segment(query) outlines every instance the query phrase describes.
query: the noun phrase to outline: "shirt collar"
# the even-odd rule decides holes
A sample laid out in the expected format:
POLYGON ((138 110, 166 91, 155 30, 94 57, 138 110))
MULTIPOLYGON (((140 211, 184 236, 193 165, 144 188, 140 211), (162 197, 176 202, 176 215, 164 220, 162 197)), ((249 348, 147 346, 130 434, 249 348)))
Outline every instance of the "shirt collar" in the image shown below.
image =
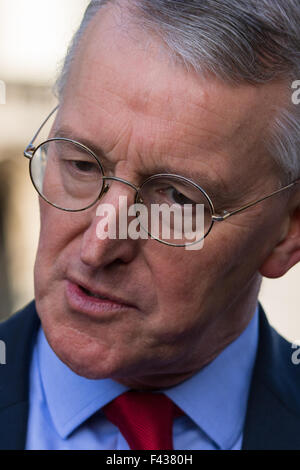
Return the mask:
POLYGON ((97 411, 119 395, 128 390, 128 388, 110 379, 92 380, 82 377, 76 374, 58 358, 49 345, 41 327, 38 335, 37 342, 37 358, 41 384, 43 393, 54 425, 61 438, 66 438, 79 426, 97 411))
MULTIPOLYGON (((175 402, 208 436, 212 440, 222 449, 231 448, 242 432, 246 411, 252 372, 255 360, 258 336, 258 308, 253 318, 241 335, 221 352, 213 361, 189 379, 174 387, 164 390, 165 394, 175 402)), ((41 328, 37 340, 37 350, 38 366, 43 393, 54 425, 61 438, 66 438, 79 426, 101 408, 122 393, 128 390, 128 388, 110 379, 92 380, 77 375, 59 359, 50 347, 41 328)))
POLYGON ((231 449, 240 437, 243 431, 252 374, 256 356, 258 340, 258 307, 254 316, 246 328, 239 337, 228 346, 209 364, 188 380, 164 392, 195 422, 220 449, 231 449))

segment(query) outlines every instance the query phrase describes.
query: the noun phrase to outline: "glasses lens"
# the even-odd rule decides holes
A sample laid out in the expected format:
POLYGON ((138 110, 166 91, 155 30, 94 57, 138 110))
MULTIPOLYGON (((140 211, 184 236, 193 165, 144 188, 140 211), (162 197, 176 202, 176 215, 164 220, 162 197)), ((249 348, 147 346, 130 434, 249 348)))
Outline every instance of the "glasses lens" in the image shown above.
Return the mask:
POLYGON ((185 246, 190 245, 202 240, 210 230, 213 222, 212 217, 213 210, 210 202, 204 192, 191 182, 177 176, 155 176, 147 180, 141 188, 139 195, 147 210, 145 211, 146 217, 141 210, 139 217, 141 226, 154 238, 171 245, 178 246, 185 246))
POLYGON ((73 211, 77 211, 85 209, 95 203, 101 193, 103 187, 102 170, 100 164, 94 156, 81 145, 62 140, 52 140, 45 143, 38 147, 31 160, 30 166, 31 178, 39 194, 50 203, 61 209, 73 211))

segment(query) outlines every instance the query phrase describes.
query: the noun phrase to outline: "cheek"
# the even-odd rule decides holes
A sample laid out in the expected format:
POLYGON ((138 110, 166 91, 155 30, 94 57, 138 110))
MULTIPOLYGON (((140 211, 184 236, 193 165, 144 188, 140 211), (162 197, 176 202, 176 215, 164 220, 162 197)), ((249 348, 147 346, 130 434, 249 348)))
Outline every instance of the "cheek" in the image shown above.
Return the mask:
POLYGON ((73 250, 80 233, 84 230, 84 219, 77 216, 78 214, 64 212, 51 206, 44 201, 40 201, 40 211, 41 225, 38 249, 36 258, 35 269, 35 277, 39 285, 55 276, 56 269, 63 257, 73 250))
POLYGON ((54 260, 53 256, 58 254, 76 237, 85 230, 86 224, 86 216, 81 213, 69 213, 55 208, 43 201, 40 202, 41 226, 39 244, 39 252, 42 251, 43 255, 47 255, 54 260))
POLYGON ((256 270, 254 265, 246 265, 242 262, 249 247, 249 243, 253 243, 249 236, 249 231, 237 230, 233 231, 234 227, 226 229, 220 227, 220 231, 216 228, 215 233, 211 233, 207 238, 202 249, 198 251, 189 251, 179 248, 167 248, 159 246, 160 250, 151 255, 151 273, 158 300, 159 310, 174 321, 177 317, 178 322, 191 322, 201 314, 203 319, 222 308, 229 302, 231 302, 239 286, 252 276, 256 270))
POLYGON ((165 247, 160 245, 148 256, 151 271, 153 286, 157 295, 158 303, 160 312, 164 312, 164 315, 170 315, 173 322, 176 315, 182 319, 182 314, 189 311, 192 315, 193 311, 198 312, 199 306, 203 303, 203 299, 211 286, 217 282, 218 276, 222 277, 223 268, 217 269, 214 262, 215 256, 215 252, 210 249, 204 249, 197 251, 188 251, 182 248, 165 247))

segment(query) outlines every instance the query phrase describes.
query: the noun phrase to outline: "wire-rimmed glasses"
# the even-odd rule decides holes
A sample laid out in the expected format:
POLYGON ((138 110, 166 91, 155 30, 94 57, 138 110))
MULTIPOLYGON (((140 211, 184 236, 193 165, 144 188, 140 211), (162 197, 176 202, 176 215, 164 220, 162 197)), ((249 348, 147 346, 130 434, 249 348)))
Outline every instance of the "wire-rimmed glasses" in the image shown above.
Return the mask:
MULTIPOLYGON (((181 247, 197 243, 205 238, 211 230, 214 222, 220 222, 296 185, 300 180, 299 178, 288 185, 230 212, 225 210, 220 213, 216 213, 212 200, 203 188, 193 181, 180 175, 163 173, 154 175, 146 179, 139 187, 121 178, 105 175, 103 167, 97 155, 83 144, 72 139, 57 137, 49 139, 34 147, 34 143, 42 128, 58 107, 56 107, 42 124, 24 152, 24 156, 30 159, 30 174, 32 182, 39 195, 47 202, 58 209, 69 212, 81 212, 95 205, 108 190, 113 181, 124 183, 135 191, 135 204, 143 204, 146 208, 151 217, 153 207, 164 205, 170 208, 175 206, 182 215, 186 206, 190 208, 189 216, 190 222, 188 231, 182 230, 180 236, 174 226, 175 215, 168 217, 169 230, 167 236, 162 236, 162 228, 153 231, 149 219, 146 230, 151 237, 168 245, 181 247), (197 224, 198 207, 202 207, 202 224, 197 224)), ((160 221, 164 224, 164 217, 162 213, 160 221)), ((141 225, 146 227, 141 220, 141 225)))

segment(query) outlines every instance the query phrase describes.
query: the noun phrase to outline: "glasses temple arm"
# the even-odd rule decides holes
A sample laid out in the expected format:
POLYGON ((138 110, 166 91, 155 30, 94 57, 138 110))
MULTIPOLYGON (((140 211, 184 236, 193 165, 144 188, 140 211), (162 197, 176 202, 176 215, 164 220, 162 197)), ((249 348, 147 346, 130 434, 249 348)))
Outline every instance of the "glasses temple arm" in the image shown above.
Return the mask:
POLYGON ((32 139, 26 148, 24 152, 24 155, 25 157, 30 159, 32 156, 32 154, 35 149, 34 145, 33 145, 40 132, 43 127, 51 117, 56 111, 58 109, 59 105, 57 105, 51 112, 43 122, 40 126, 32 139))
POLYGON ((299 183, 300 183, 300 178, 286 186, 280 189, 275 191, 268 195, 258 200, 251 202, 244 206, 231 212, 224 211, 222 215, 217 214, 213 216, 213 220, 216 221, 221 221, 225 220, 231 216, 241 212, 265 200, 285 190, 290 188, 299 183))

